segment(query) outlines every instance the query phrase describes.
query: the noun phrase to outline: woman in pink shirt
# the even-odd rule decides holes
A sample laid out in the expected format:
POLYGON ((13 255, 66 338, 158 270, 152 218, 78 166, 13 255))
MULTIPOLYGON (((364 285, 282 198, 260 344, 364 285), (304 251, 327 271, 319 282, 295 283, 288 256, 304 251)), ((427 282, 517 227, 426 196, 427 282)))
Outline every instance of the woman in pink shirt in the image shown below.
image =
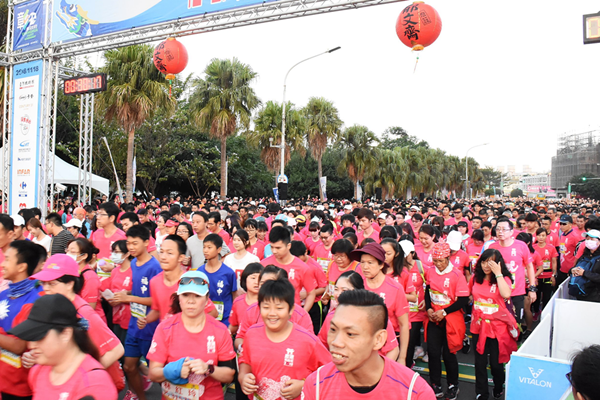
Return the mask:
POLYGON ((87 323, 78 317, 75 307, 70 300, 59 294, 41 296, 34 304, 27 319, 8 333, 28 342, 29 349, 37 354, 37 363, 30 371, 29 382, 33 390, 33 400, 63 399, 66 392, 69 399, 79 399, 89 396, 96 399, 100 392, 105 400, 116 400, 118 396, 115 386, 110 376, 99 361, 98 349, 93 344, 87 332, 87 323))
POLYGON ((433 227, 429 225, 423 225, 419 231, 419 237, 420 245, 415 246, 416 252, 423 265, 429 268, 433 267, 433 261, 431 253, 434 245, 437 241, 435 231, 433 227))
POLYGON ((376 293, 383 298, 388 309, 389 316, 395 331, 399 337, 400 351, 398 362, 404 365, 406 358, 410 332, 409 311, 408 303, 406 299, 405 291, 401 284, 396 282, 385 273, 389 267, 385 262, 385 252, 381 245, 377 243, 369 243, 361 249, 355 250, 351 253, 351 258, 361 262, 361 270, 365 280, 365 289, 376 293))

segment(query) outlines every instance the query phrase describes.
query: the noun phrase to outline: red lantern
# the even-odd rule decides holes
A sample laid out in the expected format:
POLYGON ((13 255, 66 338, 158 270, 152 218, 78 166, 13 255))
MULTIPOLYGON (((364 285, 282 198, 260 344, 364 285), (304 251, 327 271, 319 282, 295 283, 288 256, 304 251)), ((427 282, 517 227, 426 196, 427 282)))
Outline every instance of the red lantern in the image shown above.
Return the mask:
POLYGON ((171 37, 160 43, 155 49, 153 58, 156 68, 166 75, 166 80, 175 80, 175 75, 183 71, 187 65, 188 61, 188 54, 186 48, 174 38, 171 37))
POLYGON ((396 32, 402 43, 416 51, 420 51, 434 42, 439 36, 441 31, 442 25, 441 19, 437 11, 432 7, 420 1, 416 1, 411 5, 407 6, 400 14, 396 23, 396 32))

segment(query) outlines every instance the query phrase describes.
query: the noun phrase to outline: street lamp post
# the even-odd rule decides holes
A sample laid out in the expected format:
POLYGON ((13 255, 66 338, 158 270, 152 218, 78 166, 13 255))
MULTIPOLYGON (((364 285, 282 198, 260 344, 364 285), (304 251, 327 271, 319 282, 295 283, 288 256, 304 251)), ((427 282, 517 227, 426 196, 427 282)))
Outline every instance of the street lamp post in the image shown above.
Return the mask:
POLYGON ((283 91, 282 112, 282 137, 280 147, 281 145, 280 175, 284 175, 285 141, 286 112, 286 105, 285 101, 286 93, 286 84, 287 78, 292 69, 298 65, 304 62, 322 55, 326 54, 331 53, 340 49, 341 47, 339 46, 326 51, 310 57, 300 61, 291 67, 287 72, 284 79, 283 91))
POLYGON ((489 144, 490 143, 485 143, 477 145, 476 145, 472 147, 467 150, 465 158, 466 162, 465 175, 465 198, 469 198, 470 199, 469 189, 468 174, 468 155, 469 151, 475 148, 485 146, 489 144))

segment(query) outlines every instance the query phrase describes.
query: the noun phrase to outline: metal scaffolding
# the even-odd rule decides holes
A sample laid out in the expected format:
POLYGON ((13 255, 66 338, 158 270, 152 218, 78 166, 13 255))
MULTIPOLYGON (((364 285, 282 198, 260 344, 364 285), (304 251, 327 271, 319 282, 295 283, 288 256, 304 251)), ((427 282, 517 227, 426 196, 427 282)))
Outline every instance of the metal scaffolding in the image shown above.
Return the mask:
POLYGON ((558 137, 557 155, 552 158, 552 164, 551 187, 558 190, 566 189, 568 183, 572 177, 586 173, 600 176, 600 127, 598 128, 590 128, 578 131, 565 132, 558 137))

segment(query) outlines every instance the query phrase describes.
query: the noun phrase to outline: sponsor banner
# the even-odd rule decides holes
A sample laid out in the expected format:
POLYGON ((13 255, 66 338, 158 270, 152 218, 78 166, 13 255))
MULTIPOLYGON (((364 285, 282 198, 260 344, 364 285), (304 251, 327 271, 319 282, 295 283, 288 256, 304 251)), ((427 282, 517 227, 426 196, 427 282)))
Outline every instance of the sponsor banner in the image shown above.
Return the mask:
POLYGON ((276 188, 273 188, 274 197, 276 202, 279 202, 279 194, 277 186, 276 188))
POLYGON ((65 42, 127 30, 133 27, 139 27, 191 17, 198 16, 203 14, 263 4, 274 0, 238 0, 234 1, 218 0, 105 0, 54 0, 52 16, 52 42, 65 42))
POLYGON ((513 353, 510 362, 507 367, 506 400, 538 399, 551 400, 559 400, 564 398, 571 390, 570 385, 565 375, 570 371, 570 365, 568 362, 555 359, 539 359, 520 355, 513 353))
POLYGON ((38 49, 42 48, 44 39, 45 13, 45 6, 42 0, 35 0, 33 1, 19 4, 14 7, 14 30, 13 51, 21 50, 26 51, 38 49))
POLYGON ((43 65, 40 60, 14 66, 13 83, 13 110, 11 130, 11 153, 9 210, 11 214, 15 214, 22 208, 38 207, 38 187, 39 171, 37 167, 39 146, 39 125, 41 78, 43 65))

